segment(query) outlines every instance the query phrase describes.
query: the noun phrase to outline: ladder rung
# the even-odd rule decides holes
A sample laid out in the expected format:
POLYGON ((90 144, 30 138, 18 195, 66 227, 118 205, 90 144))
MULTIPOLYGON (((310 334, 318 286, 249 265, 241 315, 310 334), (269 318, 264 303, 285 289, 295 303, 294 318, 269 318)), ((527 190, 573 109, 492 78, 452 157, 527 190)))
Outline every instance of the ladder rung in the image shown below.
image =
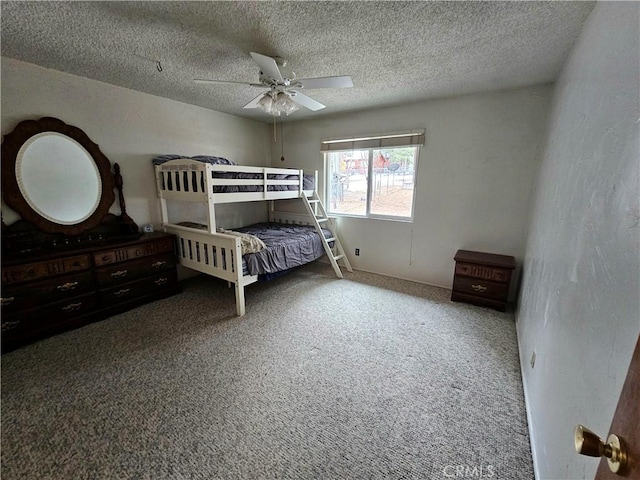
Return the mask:
POLYGON ((326 241, 329 242, 335 241, 337 239, 334 237, 330 237, 332 238, 325 238, 326 241))
POLYGON ((330 219, 326 218, 316 218, 317 222, 320 223, 326 222, 330 219))
POLYGON ((309 203, 318 203, 321 201, 318 199, 311 199, 313 200, 308 200, 309 203))
POLYGON ((345 255, 343 254, 339 254, 341 255, 334 256, 334 260, 338 261, 339 260, 343 258, 344 258, 345 255))

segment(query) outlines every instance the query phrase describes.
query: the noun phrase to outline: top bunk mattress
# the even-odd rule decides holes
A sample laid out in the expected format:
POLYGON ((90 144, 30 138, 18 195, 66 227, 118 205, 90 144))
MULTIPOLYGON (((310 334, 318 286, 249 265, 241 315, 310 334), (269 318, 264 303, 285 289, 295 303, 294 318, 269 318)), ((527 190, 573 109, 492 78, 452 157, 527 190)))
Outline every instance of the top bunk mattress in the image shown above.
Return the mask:
MULTIPOLYGON (((154 158, 152 162, 154 166, 160 165, 171 160, 182 159, 189 159, 211 164, 216 165, 236 165, 235 163, 227 159, 221 157, 203 156, 196 156, 192 157, 177 155, 163 155, 154 158)), ((217 185, 213 187, 213 193, 261 192, 264 191, 263 185, 231 185, 219 186, 217 185)), ((230 179, 243 179, 248 180, 263 179, 262 174, 226 172, 219 172, 213 171, 213 178, 230 179)), ((200 182, 201 190, 204 190, 204 177, 198 178, 197 172, 188 172, 184 171, 181 183, 195 183, 200 182)), ((299 180, 299 174, 267 174, 267 178, 271 180, 299 180)), ((295 191, 299 189, 297 185, 268 185, 266 191, 295 191)), ((315 175, 303 175, 303 190, 315 190, 315 175)), ((172 176, 168 176, 167 185, 164 185, 164 177, 163 180, 163 189, 173 190, 173 181, 172 176)))

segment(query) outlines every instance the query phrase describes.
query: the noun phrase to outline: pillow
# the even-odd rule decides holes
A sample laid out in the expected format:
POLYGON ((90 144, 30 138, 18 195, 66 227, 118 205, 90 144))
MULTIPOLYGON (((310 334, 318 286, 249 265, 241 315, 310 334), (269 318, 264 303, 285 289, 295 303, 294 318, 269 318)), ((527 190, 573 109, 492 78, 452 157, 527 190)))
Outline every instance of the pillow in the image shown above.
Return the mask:
POLYGON ((205 163, 220 165, 236 165, 236 163, 227 159, 222 157, 211 156, 198 155, 190 158, 205 163))
POLYGON ((250 253, 256 253, 267 247, 266 246, 263 241, 259 238, 253 235, 220 228, 216 228, 216 232, 236 236, 240 238, 241 242, 242 255, 250 253))
POLYGON ((191 157, 182 155, 174 154, 168 154, 164 155, 157 156, 151 161, 155 165, 159 165, 171 160, 180 159, 182 158, 191 159, 205 163, 220 165, 236 165, 234 162, 222 157, 199 155, 191 157))

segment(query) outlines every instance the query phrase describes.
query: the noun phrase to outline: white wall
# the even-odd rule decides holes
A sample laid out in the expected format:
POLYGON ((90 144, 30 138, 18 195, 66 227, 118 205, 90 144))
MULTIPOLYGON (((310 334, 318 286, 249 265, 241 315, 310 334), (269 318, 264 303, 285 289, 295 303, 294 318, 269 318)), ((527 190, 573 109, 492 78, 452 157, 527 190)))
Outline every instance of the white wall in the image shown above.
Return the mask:
POLYGON ((281 144, 273 144, 272 165, 322 170, 321 139, 347 137, 353 135, 386 133, 422 128, 426 130, 426 142, 420 153, 414 223, 349 218, 341 217, 338 223, 339 234, 354 268, 451 288, 454 265, 453 256, 459 248, 513 255, 520 261, 523 255, 530 200, 551 94, 551 86, 544 85, 513 90, 440 99, 408 105, 319 119, 284 124, 284 162, 280 162, 281 144), (354 248, 360 248, 360 257, 354 257, 354 248))
MULTIPOLYGON (((8 133, 22 120, 53 116, 80 128, 97 144, 112 163, 119 163, 124 179, 124 192, 128 213, 138 224, 153 223, 158 227, 161 220, 151 159, 158 154, 175 153, 187 155, 205 154, 225 157, 244 165, 264 165, 270 162, 270 139, 268 125, 84 78, 47 69, 3 57, 1 66, 2 90, 1 126, 3 135, 8 133)), ((220 226, 231 228, 266 219, 266 205, 246 204, 242 208, 223 206, 217 210, 220 226)), ((5 222, 10 223, 18 217, 3 204, 2 210, 5 222)), ((111 212, 119 213, 116 203, 111 212)))
POLYGON ((529 411, 536 470, 540 479, 590 479, 594 476, 599 460, 577 455, 573 448, 573 429, 576 424, 585 424, 605 439, 640 329, 639 156, 639 3, 602 2, 596 5, 557 83, 549 124, 549 132, 536 191, 526 250, 520 306, 517 316, 524 382, 529 411), (535 348, 537 359, 533 370, 528 363, 535 348))

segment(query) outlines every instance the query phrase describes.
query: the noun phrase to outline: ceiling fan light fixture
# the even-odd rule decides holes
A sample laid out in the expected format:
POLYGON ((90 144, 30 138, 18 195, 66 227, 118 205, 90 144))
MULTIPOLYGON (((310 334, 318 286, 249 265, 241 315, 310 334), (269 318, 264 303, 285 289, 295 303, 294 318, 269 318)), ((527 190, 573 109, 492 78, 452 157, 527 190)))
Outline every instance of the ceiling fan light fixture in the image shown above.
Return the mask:
POLYGON ((275 105, 277 110, 281 112, 286 114, 287 116, 292 113, 299 109, 298 105, 292 100, 290 96, 283 92, 278 92, 275 105))
POLYGON ((270 114, 274 116, 279 116, 280 114, 276 109, 274 100, 271 94, 267 93, 258 102, 256 106, 265 112, 265 113, 270 114))
POLYGON ((287 115, 291 114, 299 109, 298 105, 284 92, 278 92, 276 93, 266 93, 257 103, 257 107, 264 111, 266 113, 278 117, 283 113, 287 115))
POLYGON ((295 102, 291 101, 289 98, 287 104, 285 108, 285 113, 287 116, 292 113, 293 113, 298 110, 299 110, 299 108, 295 102))

